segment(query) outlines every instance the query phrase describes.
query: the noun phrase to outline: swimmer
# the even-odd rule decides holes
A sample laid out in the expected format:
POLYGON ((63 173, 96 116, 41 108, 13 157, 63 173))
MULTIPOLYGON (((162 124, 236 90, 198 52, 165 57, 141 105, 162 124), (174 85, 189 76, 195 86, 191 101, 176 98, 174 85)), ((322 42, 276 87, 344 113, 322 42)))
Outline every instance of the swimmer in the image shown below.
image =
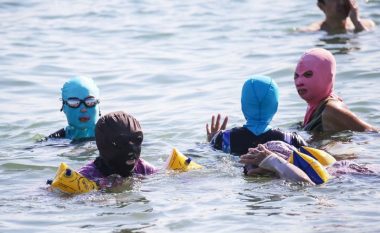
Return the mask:
POLYGON ((95 136, 95 125, 100 115, 99 104, 99 89, 93 80, 87 77, 78 76, 71 79, 64 84, 62 88, 62 104, 61 111, 63 111, 67 118, 68 126, 65 127, 48 136, 48 138, 66 138, 75 141, 90 140, 94 140, 95 136))
POLYGON ((271 78, 266 76, 252 76, 243 84, 241 99, 241 106, 243 114, 246 120, 246 124, 242 127, 237 127, 227 130, 226 129, 228 119, 226 116, 221 125, 221 117, 219 113, 215 122, 215 116, 212 116, 210 128, 207 123, 206 128, 207 136, 208 140, 215 149, 223 150, 224 152, 239 155, 244 154, 248 152, 248 148, 255 147, 259 144, 274 140, 280 140, 295 146, 297 148, 306 144, 306 142, 296 133, 287 132, 273 128, 270 124, 278 108, 279 94, 277 83, 271 78))
POLYGON ((143 139, 143 133, 139 122, 132 116, 124 112, 120 111, 118 112, 113 112, 101 117, 96 125, 95 132, 96 144, 99 151, 99 156, 93 161, 81 168, 78 172, 90 180, 96 182, 99 187, 102 188, 110 187, 121 183, 124 178, 136 175, 149 175, 158 172, 156 168, 147 162, 140 158, 141 150, 141 146, 143 139))
MULTIPOLYGON (((253 176, 267 174, 275 174, 276 176, 287 180, 304 182, 314 184, 306 174, 306 173, 294 165, 288 162, 288 160, 292 154, 292 153, 295 148, 286 143, 279 141, 271 141, 254 148, 250 148, 248 153, 240 157, 240 162, 245 165, 244 173, 249 176, 253 176)), ((340 160, 325 168, 329 175, 337 177, 343 174, 374 174, 376 173, 363 165, 360 165, 352 161, 346 160, 340 160)))
POLYGON ((322 12, 324 13, 325 17, 324 21, 316 22, 312 24, 306 28, 299 30, 304 31, 317 31, 321 30, 325 31, 330 34, 346 33, 348 31, 358 32, 370 30, 370 29, 374 28, 375 24, 372 20, 368 19, 363 19, 359 17, 359 6, 356 0, 318 0, 317 5, 322 12))
POLYGON ((360 119, 352 112, 348 108, 344 103, 342 99, 334 93, 334 86, 336 70, 336 62, 334 56, 327 50, 320 48, 315 48, 305 52, 300 59, 297 65, 294 75, 294 80, 295 86, 300 97, 306 101, 308 105, 303 124, 303 129, 307 131, 320 132, 336 132, 345 130, 360 131, 377 131, 374 127, 360 119))

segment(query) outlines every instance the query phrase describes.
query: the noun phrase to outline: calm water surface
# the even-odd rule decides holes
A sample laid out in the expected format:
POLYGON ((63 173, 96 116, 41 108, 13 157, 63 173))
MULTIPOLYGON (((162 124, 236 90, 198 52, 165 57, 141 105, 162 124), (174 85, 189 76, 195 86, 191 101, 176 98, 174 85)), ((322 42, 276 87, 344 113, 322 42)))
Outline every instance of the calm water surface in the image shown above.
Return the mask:
MULTIPOLYGON (((292 78, 296 61, 305 50, 316 46, 330 49, 337 57, 337 77, 336 90, 354 112, 368 122, 380 128, 379 86, 380 76, 380 29, 365 33, 329 36, 323 33, 298 33, 295 29, 321 19, 322 15, 312 1, 266 1, 262 0, 182 1, 120 1, 39 1, 27 0, 23 1, 0 1, 0 93, 0 232, 266 232, 380 232, 380 176, 342 176, 317 187, 305 187, 280 180, 245 178, 235 158, 212 150, 205 142, 205 126, 211 115, 219 112, 230 117, 229 128, 245 123, 240 108, 240 91, 243 82, 252 74, 271 75, 281 88, 281 103, 273 124, 282 128, 297 131, 297 125, 303 118, 306 106, 295 91, 292 78), (76 169, 99 155, 93 142, 73 146, 64 141, 58 142, 36 143, 37 138, 65 126, 65 116, 60 111, 60 87, 70 77, 79 74, 93 77, 101 89, 101 111, 105 113, 118 110, 128 111, 141 121, 144 132, 143 158, 162 168, 172 147, 176 147, 206 167, 206 169, 179 174, 162 171, 154 176, 130 180, 119 190, 71 196, 48 192, 45 183, 46 179, 53 177, 60 162, 65 162, 76 169)), ((341 158, 349 158, 365 164, 380 165, 379 134, 345 132, 314 142, 341 158)), ((359 1, 362 16, 370 18, 380 25, 380 1, 359 1)), ((299 132, 304 136, 311 139, 307 133, 299 132)))

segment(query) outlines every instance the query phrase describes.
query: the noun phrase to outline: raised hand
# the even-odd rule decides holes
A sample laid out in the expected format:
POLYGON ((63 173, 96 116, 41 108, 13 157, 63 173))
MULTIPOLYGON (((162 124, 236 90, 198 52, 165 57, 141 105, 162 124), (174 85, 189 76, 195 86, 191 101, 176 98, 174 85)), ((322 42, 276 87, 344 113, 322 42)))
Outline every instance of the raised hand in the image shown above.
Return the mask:
POLYGON ((209 143, 210 142, 214 135, 220 131, 221 130, 225 130, 227 125, 228 119, 228 117, 225 117, 222 124, 220 124, 221 119, 221 115, 219 114, 218 114, 215 122, 215 117, 213 114, 211 120, 211 124, 209 128, 209 124, 206 124, 207 139, 209 143))

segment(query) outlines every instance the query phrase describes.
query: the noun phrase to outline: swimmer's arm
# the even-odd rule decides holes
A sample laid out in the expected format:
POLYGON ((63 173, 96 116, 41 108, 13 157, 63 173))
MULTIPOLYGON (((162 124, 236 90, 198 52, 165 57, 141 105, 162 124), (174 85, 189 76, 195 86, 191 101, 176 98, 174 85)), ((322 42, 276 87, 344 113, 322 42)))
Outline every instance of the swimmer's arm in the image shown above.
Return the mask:
POLYGON ((361 132, 366 131, 379 131, 369 124, 365 122, 359 118, 352 112, 347 108, 340 103, 333 102, 327 104, 325 109, 322 114, 322 118, 323 130, 327 132, 335 132, 347 130, 357 131, 361 132))
POLYGON ((354 31, 357 32, 365 31, 370 29, 375 26, 374 22, 372 20, 360 19, 359 14, 359 8, 358 4, 356 0, 349 0, 348 2, 350 6, 350 11, 349 16, 355 28, 354 31))
POLYGON ((288 180, 306 182, 312 184, 314 184, 306 174, 300 169, 299 168, 280 157, 273 153, 272 153, 266 157, 259 165, 259 167, 264 169, 269 170, 275 173, 281 178, 288 180))
POLYGON ((375 27, 375 23, 371 20, 367 19, 358 19, 358 21, 351 20, 355 28, 354 31, 355 32, 367 31, 370 30, 375 27))
POLYGON ((365 26, 360 19, 353 20, 351 19, 352 22, 354 26, 354 31, 355 33, 368 30, 365 26))

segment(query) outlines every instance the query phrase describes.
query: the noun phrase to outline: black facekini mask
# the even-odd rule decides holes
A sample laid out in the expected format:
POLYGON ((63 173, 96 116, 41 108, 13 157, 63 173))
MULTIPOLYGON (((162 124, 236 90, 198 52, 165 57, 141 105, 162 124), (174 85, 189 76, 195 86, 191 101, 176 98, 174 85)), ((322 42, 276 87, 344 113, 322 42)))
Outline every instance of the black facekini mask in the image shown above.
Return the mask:
POLYGON ((100 128, 102 135, 96 135, 97 143, 100 155, 95 161, 96 167, 100 170, 103 175, 107 176, 113 174, 117 174, 126 177, 131 176, 136 165, 140 157, 141 150, 141 146, 143 139, 143 134, 139 125, 136 119, 129 115, 119 112, 117 116, 121 117, 121 119, 117 117, 113 117, 111 123, 109 118, 105 125, 100 123, 101 127, 96 126, 97 127, 96 134, 100 133, 99 127, 100 128), (110 126, 115 126, 116 122, 119 126, 115 128, 110 126))

